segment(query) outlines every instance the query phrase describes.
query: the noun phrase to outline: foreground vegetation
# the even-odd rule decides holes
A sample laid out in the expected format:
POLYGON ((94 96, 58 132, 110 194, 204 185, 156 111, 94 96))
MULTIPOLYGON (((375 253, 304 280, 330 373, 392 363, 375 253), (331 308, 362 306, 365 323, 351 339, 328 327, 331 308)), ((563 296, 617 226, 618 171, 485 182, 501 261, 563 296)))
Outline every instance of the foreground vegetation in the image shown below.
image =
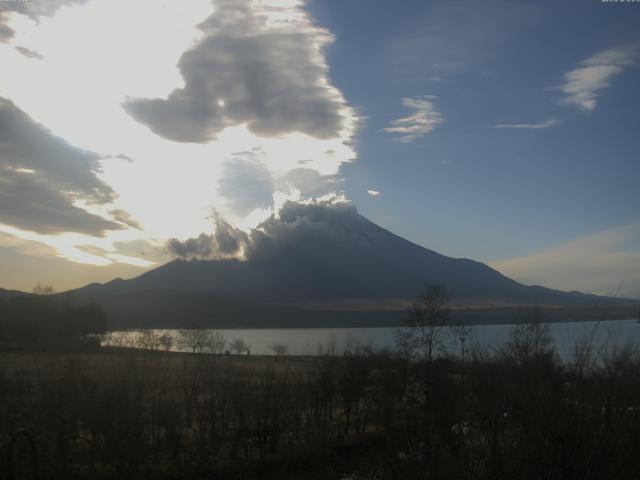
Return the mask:
POLYGON ((640 349, 607 346, 596 351, 588 338, 577 342, 572 361, 560 362, 538 309, 522 317, 507 342, 490 350, 466 344, 464 327, 451 324, 446 289, 429 286, 413 304, 393 350, 380 352, 351 341, 340 355, 334 342, 327 342, 314 357, 287 357, 286 345, 274 345, 272 357, 249 356, 244 342, 226 343, 222 335, 183 329, 178 339, 179 346, 195 353, 172 353, 170 339, 147 332, 134 347, 97 348, 104 333, 104 317, 97 306, 74 307, 53 302, 45 296, 17 298, 0 304, 0 431, 0 478, 88 479, 295 478, 351 480, 366 479, 560 479, 637 478, 640 467, 640 349), (460 340, 461 350, 455 357, 444 356, 442 348, 451 334, 460 340))
MULTIPOLYGON (((587 342, 581 344, 571 364, 559 364, 541 326, 526 325, 513 334, 510 342, 492 351, 469 350, 466 360, 441 358, 408 358, 389 353, 377 353, 356 344, 341 357, 328 350, 316 358, 199 355, 122 349, 91 353, 7 353, 0 355, 0 441, 5 459, 12 432, 25 427, 37 445, 40 478, 346 478, 356 479, 466 478, 470 479, 519 478, 636 478, 640 467, 640 357, 638 349, 626 348, 592 352, 587 342)), ((27 475, 34 464, 27 440, 18 438, 12 452, 14 471, 27 475)))

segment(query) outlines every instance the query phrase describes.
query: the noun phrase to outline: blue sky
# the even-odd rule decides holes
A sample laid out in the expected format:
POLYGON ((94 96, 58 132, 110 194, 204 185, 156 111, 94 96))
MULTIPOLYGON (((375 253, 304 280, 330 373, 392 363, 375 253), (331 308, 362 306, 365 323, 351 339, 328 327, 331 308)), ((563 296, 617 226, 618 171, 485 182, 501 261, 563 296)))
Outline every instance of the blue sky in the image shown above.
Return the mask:
POLYGON ((640 41, 640 9, 635 5, 604 4, 597 2, 402 2, 402 8, 392 8, 386 1, 349 2, 314 1, 308 6, 316 19, 337 36, 327 53, 333 82, 367 119, 358 137, 359 162, 343 167, 348 191, 362 212, 395 231, 446 253, 491 261, 543 249, 573 238, 640 220, 640 195, 636 180, 640 177, 640 93, 640 69, 632 66, 613 80, 610 87, 602 90, 596 109, 589 113, 561 103, 562 91, 551 89, 563 83, 563 75, 599 50, 640 41), (390 136, 381 131, 393 119, 406 115, 401 98, 435 94, 434 103, 445 120, 422 138, 407 144, 390 141, 390 136), (498 124, 534 124, 551 119, 563 121, 558 126, 544 129, 497 129, 498 124), (367 198, 366 186, 383 192, 379 197, 367 198))
POLYGON ((622 284, 621 294, 640 297, 640 93, 640 3, 592 1, 508 1, 258 0, 195 0, 189 3, 141 1, 132 6, 121 0, 34 0, 26 4, 0 3, 0 119, 6 135, 0 134, 0 182, 0 261, 8 266, 0 276, 0 287, 25 288, 39 280, 62 289, 121 276, 130 277, 170 259, 164 246, 170 237, 187 241, 213 229, 213 210, 239 229, 252 229, 287 201, 311 201, 318 197, 352 201, 362 214, 403 237, 444 254, 484 261, 519 281, 610 294, 622 284), (120 26, 116 37, 108 27, 111 19, 120 26), (35 78, 50 79, 43 83, 24 81, 35 78))
MULTIPOLYGON (((407 238, 444 253, 495 262, 551 249, 582 237, 640 221, 640 134, 640 68, 632 63, 598 92, 597 105, 590 111, 563 102, 565 74, 579 67, 579 63, 601 51, 640 43, 640 5, 593 2, 480 2, 408 1, 392 7, 386 1, 312 1, 308 6, 316 21, 333 32, 337 40, 327 49, 332 81, 367 120, 358 136, 358 162, 342 166, 348 192, 362 213, 407 238), (444 120, 423 137, 408 143, 393 142, 383 130, 392 120, 406 115, 401 98, 434 95, 433 103, 444 120), (506 124, 541 124, 545 122, 558 124, 547 128, 494 128, 506 124), (367 196, 367 187, 382 192, 378 197, 367 196)), ((640 249, 636 239, 623 248, 640 249)))

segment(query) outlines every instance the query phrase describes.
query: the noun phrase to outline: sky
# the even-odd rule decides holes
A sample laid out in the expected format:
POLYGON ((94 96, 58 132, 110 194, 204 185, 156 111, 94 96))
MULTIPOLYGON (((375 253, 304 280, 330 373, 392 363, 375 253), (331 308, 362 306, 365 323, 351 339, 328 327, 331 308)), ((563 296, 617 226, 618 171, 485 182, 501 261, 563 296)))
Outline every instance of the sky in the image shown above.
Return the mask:
POLYGON ((175 248, 229 225, 236 231, 248 231, 279 211, 284 202, 352 202, 361 214, 402 237, 446 255, 480 260, 522 283, 640 298, 640 93, 640 3, 587 1, 515 1, 251 0, 41 0, 0 2, 0 288, 30 290, 37 283, 51 284, 59 290, 136 275, 174 258, 175 248))

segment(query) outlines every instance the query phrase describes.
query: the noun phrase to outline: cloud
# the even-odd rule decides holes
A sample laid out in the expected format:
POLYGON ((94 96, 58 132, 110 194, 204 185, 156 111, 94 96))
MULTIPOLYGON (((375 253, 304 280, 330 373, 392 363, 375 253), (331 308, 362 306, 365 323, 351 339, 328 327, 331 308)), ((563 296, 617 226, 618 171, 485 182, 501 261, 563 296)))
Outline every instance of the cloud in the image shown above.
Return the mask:
POLYGON ((367 192, 370 196, 376 197, 380 195, 380 192, 372 189, 368 189, 367 192))
POLYGON ((343 181, 342 177, 335 175, 323 175, 315 170, 308 168, 297 168, 288 172, 279 182, 278 187, 279 191, 288 191, 291 187, 299 192, 301 198, 315 198, 317 199, 341 190, 343 181))
POLYGON ((121 209, 113 209, 108 212, 113 220, 123 224, 134 229, 141 230, 142 228, 140 224, 127 212, 121 209))
POLYGON ((556 119, 549 119, 538 123, 528 124, 505 124, 495 125, 494 128, 503 128, 526 129, 542 129, 551 128, 560 125, 562 122, 562 120, 556 119))
POLYGON ((100 266, 70 262, 64 258, 57 255, 56 249, 36 241, 26 240, 0 232, 0 288, 13 288, 29 292, 37 282, 48 285, 53 285, 57 291, 80 287, 92 282, 107 282, 117 277, 130 278, 139 275, 141 271, 141 267, 118 262, 100 266))
POLYGON ((207 259, 240 258, 247 260, 265 260, 283 252, 299 243, 299 238, 323 238, 327 235, 334 236, 348 236, 353 230, 353 226, 363 221, 352 203, 330 199, 304 202, 287 201, 278 212, 272 215, 255 228, 245 232, 233 227, 219 216, 215 216, 215 231, 211 234, 203 233, 196 237, 184 240, 170 239, 166 245, 168 252, 175 257, 187 259, 207 259))
POLYGON ((2 11, 0 11, 0 43, 6 43, 13 36, 14 32, 6 23, 6 14, 2 11))
POLYGON ((19 46, 18 46, 14 48, 23 55, 28 58, 37 59, 43 59, 44 57, 40 54, 25 47, 19 46))
POLYGON ((273 206, 273 194, 275 190, 274 178, 267 167, 249 153, 234 156, 225 163, 219 183, 220 192, 226 199, 233 214, 243 217, 256 208, 269 208, 273 206))
POLYGON ((609 87, 614 77, 622 73, 626 68, 635 63, 640 51, 640 45, 636 44, 615 47, 598 52, 580 63, 578 67, 565 74, 565 83, 559 87, 566 95, 561 103, 576 106, 586 111, 593 111, 596 106, 600 90, 609 87))
POLYGON ((178 65, 184 81, 184 87, 173 90, 167 98, 140 98, 127 100, 125 109, 137 120, 148 126, 157 134, 174 141, 206 143, 216 138, 217 134, 229 126, 246 124, 251 132, 265 137, 295 132, 301 132, 321 139, 338 137, 345 128, 350 111, 339 91, 330 85, 328 78, 328 67, 321 51, 334 39, 328 31, 314 26, 299 2, 292 2, 296 8, 279 7, 277 1, 256 3, 234 0, 214 0, 215 13, 199 26, 204 36, 196 46, 183 54, 178 65), (287 11, 287 19, 277 21, 277 14, 287 11))
POLYGON ((279 208, 285 199, 320 197, 340 190, 340 166, 357 158, 353 139, 359 121, 338 90, 330 84, 324 50, 333 39, 329 31, 315 27, 301 0, 191 0, 187 2, 159 2, 155 0, 92 0, 72 9, 63 6, 83 2, 34 0, 27 14, 3 9, 2 20, 13 36, 0 46, 0 87, 4 98, 2 115, 9 106, 22 113, 22 127, 4 131, 5 118, 1 118, 0 175, 12 188, 4 188, 1 209, 8 224, 0 223, 0 231, 54 247, 58 256, 86 264, 107 265, 128 253, 119 250, 121 243, 139 240, 164 245, 168 238, 190 239, 210 229, 212 208, 218 210, 234 227, 253 228, 279 208), (149 102, 167 110, 140 122, 129 111, 149 102), (23 189, 37 205, 17 199, 23 189), (80 246, 94 246, 93 254, 80 246), (43 206, 55 207, 55 212, 47 212, 43 206), (31 51, 43 57, 34 60, 31 51), (46 78, 45 82, 25 81, 46 78))
POLYGON ((121 225, 77 206, 78 200, 93 204, 105 204, 114 200, 115 195, 112 189, 97 177, 101 168, 98 155, 75 148, 34 122, 10 101, 0 98, 0 222, 35 232, 46 233, 56 233, 70 231, 101 235, 107 230, 119 230, 121 225))
POLYGON ((245 249, 251 241, 250 235, 232 226, 218 215, 215 215, 215 230, 213 234, 201 233, 198 237, 187 239, 183 241, 174 238, 169 240, 166 245, 168 251, 172 256, 185 259, 212 259, 235 258, 243 255, 245 249))
POLYGON ((31 174, 18 173, 14 170, 0 169, 0 223, 17 226, 21 229, 44 233, 58 233, 67 231, 80 232, 95 235, 102 235, 107 230, 116 230, 122 228, 119 224, 90 213, 73 205, 69 198, 49 184, 45 178, 31 174))
POLYGON ((81 5, 89 0, 21 0, 13 1, 9 0, 0 2, 0 43, 5 43, 11 40, 16 33, 9 23, 10 16, 17 14, 26 16, 37 22, 41 17, 50 17, 54 15, 58 9, 64 6, 81 5))
POLYGON ((623 282, 621 296, 640 298, 640 222, 600 232, 576 239, 565 244, 539 253, 526 256, 492 263, 493 267, 510 277, 527 284, 542 284, 549 287, 565 290, 576 290, 598 294, 613 294, 623 282))
POLYGON ((441 115, 435 107, 432 101, 427 99, 432 97, 428 96, 413 98, 403 98, 402 103, 404 107, 415 110, 412 114, 392 121, 391 126, 383 129, 386 132, 400 135, 393 140, 403 143, 411 142, 421 138, 433 130, 436 126, 444 121, 441 115))

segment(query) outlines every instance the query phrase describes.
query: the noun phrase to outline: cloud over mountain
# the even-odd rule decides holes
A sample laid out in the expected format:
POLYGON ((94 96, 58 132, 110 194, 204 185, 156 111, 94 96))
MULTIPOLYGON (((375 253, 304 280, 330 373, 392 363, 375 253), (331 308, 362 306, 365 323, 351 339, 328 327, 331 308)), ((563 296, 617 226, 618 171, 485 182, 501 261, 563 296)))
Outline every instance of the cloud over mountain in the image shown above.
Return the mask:
POLYGON ((271 216, 256 228, 246 232, 233 227, 219 216, 215 216, 215 231, 211 234, 203 234, 186 240, 170 239, 166 244, 167 249, 174 257, 186 259, 206 259, 241 258, 248 260, 263 260, 283 252, 292 245, 300 245, 300 239, 310 236, 340 238, 347 239, 355 226, 362 221, 353 205, 346 202, 328 201, 299 202, 287 201, 277 214, 271 216))

